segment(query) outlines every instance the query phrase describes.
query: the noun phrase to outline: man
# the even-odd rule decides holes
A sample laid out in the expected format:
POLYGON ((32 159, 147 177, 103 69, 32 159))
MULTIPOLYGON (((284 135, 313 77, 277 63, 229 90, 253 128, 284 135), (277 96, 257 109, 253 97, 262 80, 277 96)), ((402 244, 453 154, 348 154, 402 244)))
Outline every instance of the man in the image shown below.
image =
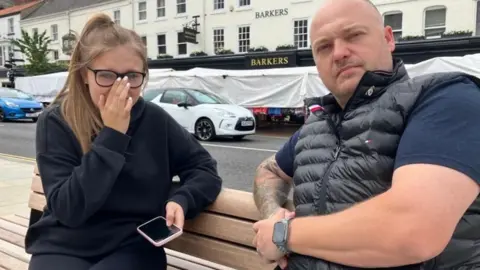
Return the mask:
POLYGON ((366 0, 326 0, 312 21, 311 31, 312 49, 317 69, 323 82, 332 94, 311 100, 312 113, 305 124, 276 155, 264 161, 257 170, 254 191, 255 201, 264 219, 253 225, 256 235, 254 243, 260 256, 289 269, 347 269, 370 268, 433 269, 480 269, 480 153, 480 90, 476 79, 463 74, 448 73, 429 75, 409 79, 402 61, 391 57, 395 46, 392 28, 383 26, 382 17, 373 5, 366 0), (292 185, 294 185, 294 214, 283 208, 292 185))

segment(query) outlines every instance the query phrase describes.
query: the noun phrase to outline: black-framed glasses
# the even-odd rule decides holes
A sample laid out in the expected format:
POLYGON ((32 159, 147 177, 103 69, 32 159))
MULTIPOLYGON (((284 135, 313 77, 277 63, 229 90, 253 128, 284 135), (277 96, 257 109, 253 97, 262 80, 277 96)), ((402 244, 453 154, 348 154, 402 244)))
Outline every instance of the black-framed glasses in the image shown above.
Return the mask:
POLYGON ((143 83, 146 76, 146 73, 139 72, 135 72, 119 73, 109 70, 98 69, 94 69, 86 67, 95 74, 95 79, 97 84, 102 87, 111 87, 115 82, 117 78, 121 78, 128 77, 128 81, 131 88, 135 88, 140 87, 143 83))

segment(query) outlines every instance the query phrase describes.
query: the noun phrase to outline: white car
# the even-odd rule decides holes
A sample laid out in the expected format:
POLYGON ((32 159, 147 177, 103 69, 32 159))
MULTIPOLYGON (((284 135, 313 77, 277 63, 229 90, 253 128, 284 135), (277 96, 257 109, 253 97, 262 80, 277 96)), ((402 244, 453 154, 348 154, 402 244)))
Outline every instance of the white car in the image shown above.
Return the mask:
POLYGON ((167 112, 182 126, 200 140, 205 141, 211 140, 216 137, 232 137, 236 140, 241 140, 247 135, 255 134, 256 128, 254 116, 251 111, 243 107, 236 105, 217 95, 203 90, 183 88, 163 88, 161 89, 147 89, 143 96, 145 100, 149 101, 161 107, 167 112))

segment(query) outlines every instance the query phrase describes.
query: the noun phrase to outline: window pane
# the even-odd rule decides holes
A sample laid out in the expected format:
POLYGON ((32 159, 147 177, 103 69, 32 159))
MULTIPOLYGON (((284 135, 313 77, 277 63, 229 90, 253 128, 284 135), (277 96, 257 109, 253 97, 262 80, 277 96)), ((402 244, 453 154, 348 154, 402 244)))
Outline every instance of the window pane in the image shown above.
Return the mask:
POLYGON ((402 28, 402 13, 398 13, 394 14, 384 15, 384 24, 389 26, 394 30, 401 30, 402 28))
POLYGON ((434 28, 432 29, 425 29, 425 36, 427 37, 431 37, 440 36, 444 33, 446 29, 444 28, 434 28))
POLYGON ((164 35, 158 35, 157 37, 157 41, 158 45, 162 45, 166 43, 166 36, 164 35))
POLYGON ((185 37, 183 33, 184 32, 178 32, 177 35, 177 42, 179 43, 183 43, 187 41, 185 41, 185 37))
POLYGON ((396 31, 392 33, 394 34, 394 40, 397 41, 402 37, 402 31, 396 31))
POLYGON ((183 55, 187 54, 187 44, 183 43, 185 44, 179 44, 178 47, 178 53, 179 55, 183 55))
POLYGON ((436 9, 434 10, 427 10, 425 13, 425 28, 435 27, 440 26, 445 26, 446 18, 446 9, 436 9))

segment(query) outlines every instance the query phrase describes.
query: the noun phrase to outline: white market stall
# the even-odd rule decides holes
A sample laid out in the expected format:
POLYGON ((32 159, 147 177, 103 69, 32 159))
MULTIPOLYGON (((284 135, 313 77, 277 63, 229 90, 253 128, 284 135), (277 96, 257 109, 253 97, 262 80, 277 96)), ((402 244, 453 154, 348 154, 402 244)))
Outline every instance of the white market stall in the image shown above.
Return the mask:
MULTIPOLYGON (((146 89, 170 87, 184 87, 202 89, 215 92, 226 97, 234 103, 247 107, 292 108, 303 107, 303 99, 311 97, 325 95, 328 91, 320 79, 315 67, 296 67, 287 68, 256 70, 225 70, 202 68, 196 68, 185 71, 176 71, 169 69, 150 70, 150 78, 146 89)), ((413 77, 424 74, 438 72, 461 71, 480 78, 480 53, 461 57, 441 57, 432 59, 412 65, 406 65, 409 75, 413 77)), ((66 72, 30 77, 20 77, 16 79, 16 87, 40 99, 52 99, 58 91, 62 88, 66 78, 66 72)))

